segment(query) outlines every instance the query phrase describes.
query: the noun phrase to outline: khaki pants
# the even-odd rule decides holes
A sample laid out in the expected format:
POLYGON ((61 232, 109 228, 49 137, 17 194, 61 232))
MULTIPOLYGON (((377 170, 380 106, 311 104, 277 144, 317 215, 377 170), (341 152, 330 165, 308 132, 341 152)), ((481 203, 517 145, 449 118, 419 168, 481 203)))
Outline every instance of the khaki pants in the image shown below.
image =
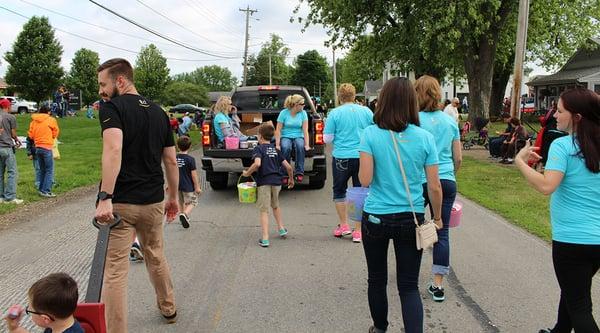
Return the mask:
POLYGON ((128 300, 127 277, 130 263, 128 259, 134 234, 136 232, 140 241, 147 270, 156 294, 158 308, 163 315, 170 316, 176 312, 173 285, 168 264, 163 249, 163 226, 164 202, 147 205, 121 204, 117 203, 113 205, 113 211, 121 216, 122 222, 111 230, 106 260, 102 293, 102 301, 105 305, 106 313, 107 333, 127 333, 128 300))

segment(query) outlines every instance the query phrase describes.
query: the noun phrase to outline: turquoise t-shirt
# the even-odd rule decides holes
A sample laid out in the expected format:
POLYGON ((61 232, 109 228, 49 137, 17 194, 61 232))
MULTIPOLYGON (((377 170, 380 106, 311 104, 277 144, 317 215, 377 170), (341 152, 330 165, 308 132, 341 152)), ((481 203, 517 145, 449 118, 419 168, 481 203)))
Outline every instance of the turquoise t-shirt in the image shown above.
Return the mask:
POLYGON ((346 103, 332 110, 328 115, 325 124, 324 134, 332 134, 334 135, 332 156, 339 159, 359 158, 359 153, 358 148, 363 131, 367 127, 374 124, 372 111, 366 107, 351 103, 346 103))
POLYGON ((225 123, 226 124, 227 124, 226 128, 227 127, 231 126, 231 120, 228 116, 221 112, 217 113, 214 119, 214 123, 215 133, 216 134, 219 141, 219 142, 223 142, 224 138, 224 135, 222 131, 221 124, 225 123))
POLYGON ((584 158, 576 156, 579 149, 578 145, 573 143, 573 136, 569 135, 556 139, 551 144, 545 169, 563 172, 564 176, 560 184, 551 196, 550 207, 553 240, 567 243, 593 245, 600 245, 600 173, 594 174, 586 168, 584 158))
POLYGON ((293 139, 298 138, 304 138, 304 134, 302 130, 302 125, 304 121, 308 121, 308 117, 306 111, 303 110, 299 112, 293 117, 291 113, 288 109, 283 109, 280 113, 276 121, 283 124, 281 136, 287 138, 293 139))
MULTIPOLYGON (((424 129, 433 135, 438 153, 439 167, 439 178, 447 180, 456 181, 454 171, 454 167, 452 149, 452 143, 456 140, 460 140, 460 135, 457 123, 453 118, 439 109, 438 111, 427 112, 423 111, 419 112, 420 127, 424 129)), ((423 178, 423 183, 426 183, 426 178, 423 178)))
MULTIPOLYGON (((386 214, 408 212, 412 211, 408 198, 391 136, 389 130, 382 129, 375 125, 371 125, 364 130, 359 150, 372 156, 374 161, 373 177, 364 207, 365 212, 375 214, 386 214)), ((414 207, 417 213, 424 213, 424 204, 422 180, 425 171, 425 167, 438 164, 438 156, 433 135, 421 128, 411 124, 402 133, 395 133, 406 175, 414 207)))

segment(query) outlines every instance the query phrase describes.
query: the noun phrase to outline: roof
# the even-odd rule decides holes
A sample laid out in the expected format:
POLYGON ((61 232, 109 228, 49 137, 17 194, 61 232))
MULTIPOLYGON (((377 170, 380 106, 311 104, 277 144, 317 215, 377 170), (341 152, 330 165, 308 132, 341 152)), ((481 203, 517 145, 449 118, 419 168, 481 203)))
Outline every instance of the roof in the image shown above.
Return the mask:
POLYGON ((380 80, 366 80, 364 86, 364 92, 365 96, 373 95, 377 95, 378 91, 383 87, 383 82, 380 80))
POLYGON ((0 78, 0 89, 4 89, 8 88, 8 84, 5 82, 3 78, 0 78))
POLYGON ((218 100, 219 97, 224 96, 230 96, 233 94, 229 91, 217 91, 215 92, 208 92, 209 98, 209 102, 214 103, 218 100))
POLYGON ((537 76, 532 80, 526 83, 527 85, 534 86, 546 85, 555 84, 566 84, 579 82, 579 79, 600 72, 600 66, 596 66, 594 67, 586 68, 570 70, 561 70, 551 75, 541 76, 537 76))

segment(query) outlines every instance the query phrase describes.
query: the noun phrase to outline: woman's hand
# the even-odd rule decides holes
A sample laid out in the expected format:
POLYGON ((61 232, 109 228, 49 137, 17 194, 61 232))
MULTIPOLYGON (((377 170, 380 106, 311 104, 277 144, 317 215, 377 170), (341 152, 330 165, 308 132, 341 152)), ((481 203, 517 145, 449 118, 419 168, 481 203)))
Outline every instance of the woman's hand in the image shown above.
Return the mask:
POLYGON ((537 162, 543 158, 536 152, 541 148, 537 147, 532 147, 531 144, 530 140, 526 140, 526 144, 525 145, 518 153, 515 157, 516 160, 520 160, 526 163, 529 161, 536 162, 537 162))
POLYGON ((304 151, 309 151, 311 149, 310 145, 305 145, 304 149, 306 150, 304 151))

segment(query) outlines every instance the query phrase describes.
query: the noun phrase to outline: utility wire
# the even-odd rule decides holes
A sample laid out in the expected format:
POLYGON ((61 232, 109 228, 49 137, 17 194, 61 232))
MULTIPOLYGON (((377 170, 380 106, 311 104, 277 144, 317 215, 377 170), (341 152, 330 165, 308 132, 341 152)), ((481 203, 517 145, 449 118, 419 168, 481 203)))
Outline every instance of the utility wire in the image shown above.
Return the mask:
MULTIPOLYGON (((218 22, 209 15, 200 11, 196 6, 196 4, 188 0, 185 0, 189 7, 191 8, 199 14, 218 26, 222 24, 218 22)), ((232 34, 240 36, 242 38, 246 38, 241 33, 230 29, 223 25, 224 26, 221 26, 224 30, 232 34)))
POLYGON ((223 28, 227 30, 236 34, 239 34, 239 36, 243 36, 238 30, 236 33, 236 28, 234 27, 229 25, 229 23, 228 23, 223 20, 209 8, 204 4, 200 1, 196 1, 196 3, 200 6, 213 18, 222 24, 223 28))
POLYGON ((104 6, 93 0, 87 0, 103 9, 140 28, 157 36, 170 42, 190 50, 195 52, 214 57, 224 59, 236 59, 240 57, 230 57, 219 55, 203 50, 190 46, 184 43, 162 34, 141 24, 118 13, 104 6))

